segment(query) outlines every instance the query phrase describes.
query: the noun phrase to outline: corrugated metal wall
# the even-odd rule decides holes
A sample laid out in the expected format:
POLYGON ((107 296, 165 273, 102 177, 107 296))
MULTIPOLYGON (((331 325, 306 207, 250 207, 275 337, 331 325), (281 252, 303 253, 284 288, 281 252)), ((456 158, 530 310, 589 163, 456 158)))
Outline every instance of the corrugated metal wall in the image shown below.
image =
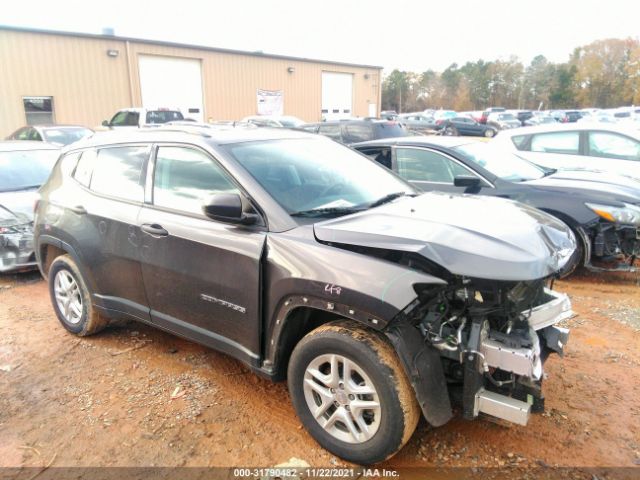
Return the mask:
POLYGON ((283 90, 285 114, 295 115, 307 121, 319 121, 321 114, 321 71, 353 73, 353 114, 360 116, 368 115, 368 103, 376 103, 378 112, 380 108, 380 69, 373 68, 245 55, 200 49, 169 46, 118 39, 97 38, 0 29, 0 134, 2 138, 25 123, 22 96, 53 96, 56 123, 72 123, 96 127, 120 108, 142 105, 138 69, 138 55, 145 54, 201 59, 202 64, 205 119, 232 120, 256 113, 256 89, 283 90), (118 50, 118 57, 109 57, 106 52, 110 49, 118 50), (290 67, 294 69, 293 73, 287 72, 290 67))

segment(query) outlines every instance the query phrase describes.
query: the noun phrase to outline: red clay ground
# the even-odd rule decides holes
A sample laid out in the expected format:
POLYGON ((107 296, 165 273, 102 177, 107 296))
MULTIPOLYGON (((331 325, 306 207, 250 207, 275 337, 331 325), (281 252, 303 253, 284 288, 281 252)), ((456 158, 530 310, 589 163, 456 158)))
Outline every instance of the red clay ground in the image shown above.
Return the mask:
MULTIPOLYGON (((139 324, 111 329, 93 337, 79 339, 67 333, 54 317, 45 283, 35 273, 0 278, 0 467, 52 466, 272 466, 296 456, 314 466, 346 465, 319 447, 301 426, 291 406, 285 385, 261 380, 232 358, 139 324)), ((573 329, 565 358, 551 358, 546 367, 549 377, 545 385, 547 413, 533 416, 528 427, 498 425, 485 420, 470 422, 457 419, 435 430, 422 423, 406 447, 382 467, 453 466, 632 466, 640 464, 640 286, 637 275, 614 275, 584 275, 557 284, 556 289, 570 293, 578 316, 567 323, 573 329)))

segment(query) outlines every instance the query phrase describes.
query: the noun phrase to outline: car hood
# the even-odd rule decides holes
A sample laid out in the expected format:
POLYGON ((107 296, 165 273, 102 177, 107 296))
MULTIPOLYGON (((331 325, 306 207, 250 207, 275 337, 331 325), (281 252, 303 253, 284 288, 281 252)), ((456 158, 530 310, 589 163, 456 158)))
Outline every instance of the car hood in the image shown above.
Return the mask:
POLYGON ((323 242, 418 253, 454 274, 471 277, 509 281, 522 281, 542 278, 557 272, 568 261, 576 246, 574 236, 565 224, 541 211, 514 201, 482 196, 460 195, 431 192, 415 197, 405 197, 383 206, 355 214, 314 224, 316 238, 323 242))
POLYGON ((26 190, 22 191, 0 192, 0 224, 3 223, 27 223, 33 221, 33 213, 34 203, 38 197, 37 190, 26 190))
POLYGON ((562 170, 542 178, 522 183, 539 187, 556 187, 565 191, 568 189, 579 191, 586 196, 592 195, 599 198, 604 196, 612 198, 618 201, 634 203, 640 203, 640 182, 628 177, 612 173, 600 172, 596 172, 585 170, 562 170))

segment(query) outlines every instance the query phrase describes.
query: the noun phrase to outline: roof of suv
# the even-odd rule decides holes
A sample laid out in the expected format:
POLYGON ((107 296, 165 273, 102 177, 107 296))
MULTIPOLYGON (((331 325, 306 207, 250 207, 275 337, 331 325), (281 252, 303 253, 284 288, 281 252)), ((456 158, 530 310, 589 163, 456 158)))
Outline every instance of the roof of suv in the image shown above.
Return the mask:
POLYGON ((212 129, 195 126, 172 126, 167 127, 145 128, 132 131, 119 131, 119 130, 99 132, 90 137, 86 138, 74 143, 72 149, 121 143, 144 142, 155 142, 162 141, 190 143, 198 139, 217 144, 223 144, 244 142, 260 140, 272 140, 294 138, 317 138, 317 136, 304 132, 278 128, 247 128, 241 127, 221 129, 212 129))

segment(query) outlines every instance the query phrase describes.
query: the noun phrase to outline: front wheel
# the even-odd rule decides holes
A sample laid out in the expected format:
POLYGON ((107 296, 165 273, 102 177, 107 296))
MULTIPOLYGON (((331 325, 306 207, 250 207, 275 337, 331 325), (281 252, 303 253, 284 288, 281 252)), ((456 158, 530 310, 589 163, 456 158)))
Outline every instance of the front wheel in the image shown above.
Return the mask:
POLYGON ((496 132, 492 129, 486 129, 484 133, 484 135, 486 138, 490 138, 494 137, 496 132))
POLYGON ((322 326, 306 335, 293 351, 288 370, 288 385, 294 407, 304 426, 320 445, 334 454, 348 461, 360 464, 376 463, 392 456, 408 441, 415 429, 421 413, 411 386, 399 362, 396 352, 383 335, 363 327, 353 321, 337 321, 322 326))

